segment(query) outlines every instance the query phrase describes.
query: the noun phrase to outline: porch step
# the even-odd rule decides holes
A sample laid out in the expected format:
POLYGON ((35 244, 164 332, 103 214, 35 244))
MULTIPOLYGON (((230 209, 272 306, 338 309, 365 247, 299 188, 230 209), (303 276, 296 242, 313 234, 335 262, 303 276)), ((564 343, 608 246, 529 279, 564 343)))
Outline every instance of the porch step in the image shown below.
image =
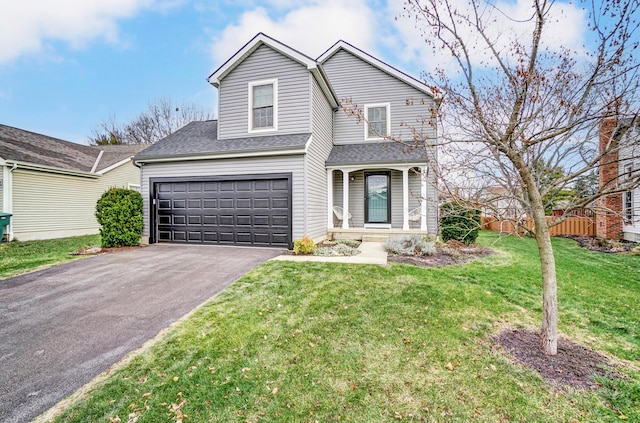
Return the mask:
POLYGON ((362 237, 362 242, 386 242, 390 239, 388 235, 374 234, 363 234, 362 237))

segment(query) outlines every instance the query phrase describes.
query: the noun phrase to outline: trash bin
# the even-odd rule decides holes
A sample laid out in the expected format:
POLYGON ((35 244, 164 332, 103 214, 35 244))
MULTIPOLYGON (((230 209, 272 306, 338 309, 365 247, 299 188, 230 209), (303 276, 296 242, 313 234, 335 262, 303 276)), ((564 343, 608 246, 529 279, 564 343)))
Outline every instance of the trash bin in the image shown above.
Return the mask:
POLYGON ((12 214, 0 212, 0 241, 4 241, 4 235, 5 227, 9 225, 10 223, 11 218, 12 214))

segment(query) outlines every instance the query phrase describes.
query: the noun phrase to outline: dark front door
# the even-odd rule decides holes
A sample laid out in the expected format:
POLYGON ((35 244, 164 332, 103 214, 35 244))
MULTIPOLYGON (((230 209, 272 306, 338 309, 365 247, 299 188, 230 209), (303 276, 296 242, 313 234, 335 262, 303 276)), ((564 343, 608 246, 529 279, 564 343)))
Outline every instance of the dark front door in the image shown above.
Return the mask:
POLYGON ((390 223, 390 172, 365 172, 365 223, 377 223, 386 224, 390 223))
POLYGON ((155 181, 155 208, 156 242, 179 242, 288 247, 291 242, 291 181, 289 176, 266 175, 257 177, 236 177, 232 179, 220 178, 183 180, 155 181))

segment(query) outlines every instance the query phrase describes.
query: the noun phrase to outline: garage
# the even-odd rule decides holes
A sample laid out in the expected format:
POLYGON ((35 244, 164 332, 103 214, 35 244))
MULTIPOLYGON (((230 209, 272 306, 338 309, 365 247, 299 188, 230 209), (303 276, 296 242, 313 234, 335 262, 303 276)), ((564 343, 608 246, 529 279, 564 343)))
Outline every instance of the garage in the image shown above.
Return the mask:
POLYGON ((291 241, 291 174, 270 174, 226 177, 222 176, 198 178, 172 179, 154 179, 150 181, 153 187, 153 200, 152 204, 155 230, 154 242, 197 243, 281 247, 289 248, 291 241))

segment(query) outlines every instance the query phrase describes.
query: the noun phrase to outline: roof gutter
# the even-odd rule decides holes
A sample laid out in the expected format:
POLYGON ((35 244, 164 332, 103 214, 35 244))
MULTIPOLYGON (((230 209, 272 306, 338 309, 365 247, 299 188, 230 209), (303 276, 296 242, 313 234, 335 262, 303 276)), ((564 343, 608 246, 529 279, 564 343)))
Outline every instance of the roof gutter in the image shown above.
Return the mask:
POLYGON ((85 177, 93 179, 97 179, 99 175, 87 172, 70 170, 53 167, 50 166, 40 165, 17 161, 5 161, 6 164, 13 164, 12 171, 18 168, 28 170, 40 171, 50 173, 67 175, 72 176, 85 177))
POLYGON ((273 150, 248 152, 242 153, 234 152, 218 154, 188 155, 177 155, 161 157, 134 159, 134 163, 137 165, 147 163, 157 163, 181 161, 213 160, 220 159, 246 158, 257 157, 263 157, 287 155, 296 155, 305 153, 305 147, 295 149, 273 150))

